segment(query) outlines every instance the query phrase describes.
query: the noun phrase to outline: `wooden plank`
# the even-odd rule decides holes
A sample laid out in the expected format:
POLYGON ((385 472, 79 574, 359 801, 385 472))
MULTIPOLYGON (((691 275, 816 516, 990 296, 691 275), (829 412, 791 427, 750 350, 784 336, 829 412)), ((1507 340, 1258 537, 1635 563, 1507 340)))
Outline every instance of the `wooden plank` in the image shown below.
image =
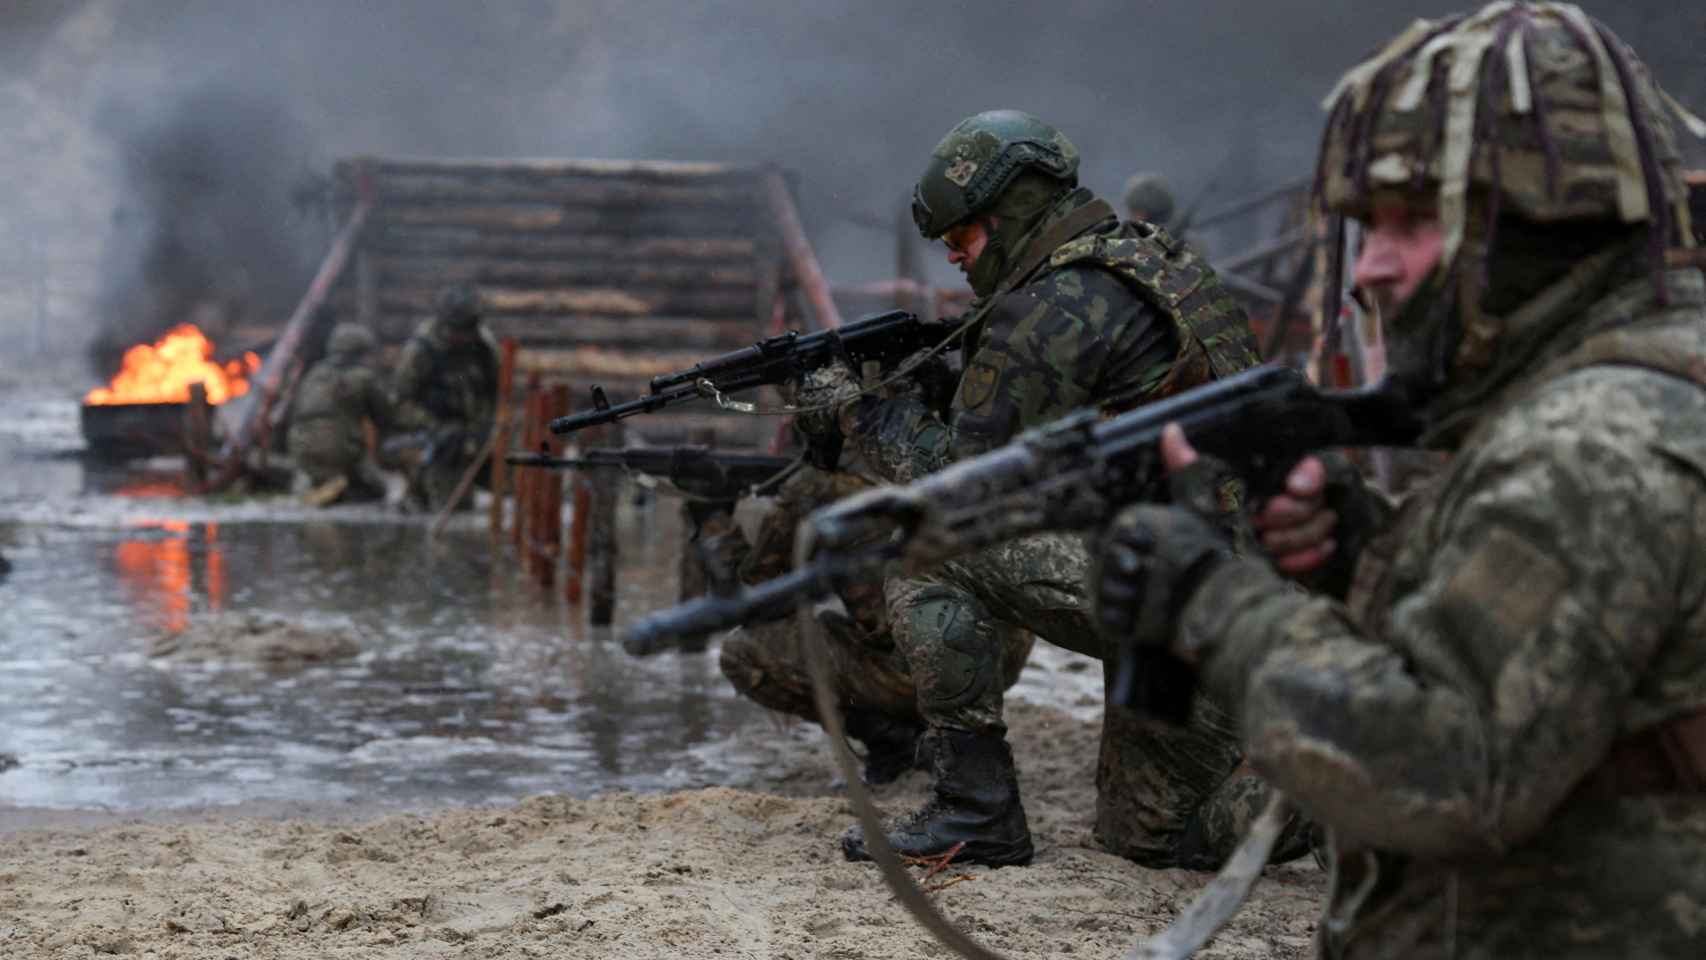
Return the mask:
POLYGON ((411 286, 426 282, 443 284, 462 282, 493 286, 504 285, 543 287, 608 286, 613 287, 690 287, 695 289, 757 286, 756 270, 750 262, 731 264, 679 264, 646 260, 619 260, 604 258, 589 261, 519 260, 504 258, 480 258, 410 257, 393 255, 375 259, 378 279, 385 285, 411 286))
POLYGON ((689 368, 706 356, 698 351, 654 351, 642 353, 593 347, 580 347, 566 350, 521 349, 516 361, 520 368, 540 372, 554 379, 569 377, 607 382, 622 379, 648 380, 653 377, 689 368))
POLYGON ((766 189, 771 211, 789 264, 812 310, 818 328, 829 329, 841 326, 841 318, 821 269, 802 227, 790 193, 779 172, 766 173, 766 189))
POLYGON ((618 232, 549 234, 509 231, 492 231, 461 227, 395 225, 376 228, 369 234, 368 248, 386 254, 415 256, 572 259, 601 258, 616 260, 668 259, 673 260, 749 261, 754 256, 755 241, 746 236, 681 236, 670 234, 639 237, 618 232))
MULTIPOLYGON (((707 355, 747 345, 758 338, 750 320, 744 317, 717 317, 658 315, 633 317, 590 314, 507 314, 487 316, 486 323, 498 339, 512 337, 526 347, 569 347, 595 345, 649 350, 664 342, 678 349, 700 351, 707 355)), ((407 338, 426 315, 406 311, 380 314, 374 330, 382 342, 395 344, 407 338)))
POLYGON ((229 412, 232 422, 227 427, 227 440, 219 454, 224 464, 211 485, 211 490, 222 490, 232 482, 242 470, 244 456, 263 431, 271 406, 285 391, 294 372, 302 369, 297 352, 309 331, 322 316, 320 307, 349 260, 371 212, 371 205, 363 198, 340 231, 304 295, 285 324, 283 331, 268 353, 248 395, 223 405, 223 412, 229 412))
POLYGON ((660 344, 705 355, 731 350, 759 339, 752 321, 742 318, 669 317, 665 316, 621 317, 581 314, 575 315, 538 314, 534 315, 507 315, 488 318, 487 324, 498 338, 515 338, 524 347, 569 347, 593 345, 644 350, 654 349, 660 344))
POLYGON ((499 158, 357 157, 338 162, 334 173, 340 180, 353 180, 361 165, 366 165, 376 180, 402 175, 452 172, 468 175, 482 173, 542 176, 613 177, 655 182, 698 183, 752 179, 764 173, 761 169, 714 163, 576 158, 499 158))
POLYGON ((488 176, 470 176, 452 173, 399 175, 382 180, 376 186, 378 202, 384 205, 433 204, 477 201, 534 203, 622 210, 707 210, 738 216, 742 210, 758 211, 763 203, 757 182, 684 186, 627 180, 572 178, 544 178, 515 174, 488 176))
MULTIPOLYGON (((503 287, 485 287, 480 292, 485 315, 558 313, 567 314, 599 314, 613 316, 696 315, 749 317, 753 315, 754 291, 737 289, 705 290, 582 288, 532 290, 503 287)), ((378 294, 381 313, 418 313, 424 316, 433 309, 442 285, 413 288, 383 287, 378 294)))
POLYGON ((699 236, 714 237, 745 234, 757 228, 759 214, 740 218, 706 211, 668 209, 628 210, 607 210, 542 203, 446 202, 430 204, 389 205, 375 208, 374 220, 380 228, 455 227, 502 231, 575 233, 612 233, 622 235, 699 236))

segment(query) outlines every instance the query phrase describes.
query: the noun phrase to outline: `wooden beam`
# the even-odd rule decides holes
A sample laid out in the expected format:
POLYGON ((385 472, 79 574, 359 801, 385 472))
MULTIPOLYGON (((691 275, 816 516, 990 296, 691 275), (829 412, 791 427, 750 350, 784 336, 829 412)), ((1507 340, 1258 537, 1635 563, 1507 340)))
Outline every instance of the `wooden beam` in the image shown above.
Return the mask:
POLYGON ((510 231, 526 233, 603 233, 627 236, 689 236, 722 237, 743 235, 758 225, 761 215, 756 209, 749 217, 737 217, 710 211, 657 208, 638 211, 603 210, 549 203, 452 202, 425 204, 389 204, 376 207, 375 224, 388 229, 429 227, 470 228, 482 231, 510 231))
POLYGON ((457 282, 491 285, 550 287, 598 286, 631 287, 684 287, 696 289, 757 286, 756 270, 750 261, 733 264, 683 264, 645 260, 621 260, 605 258, 590 260, 521 260, 497 257, 438 257, 390 255, 374 259, 378 280, 385 285, 447 284, 457 282))
POLYGON ((644 180, 694 182, 756 178, 766 172, 758 168, 712 163, 639 160, 536 158, 441 158, 360 157, 338 163, 335 173, 341 179, 350 179, 358 165, 366 163, 376 181, 397 175, 441 172, 520 174, 536 176, 574 176, 628 178, 644 180))
POLYGON ((374 226, 367 245, 373 250, 395 255, 458 257, 475 256, 511 259, 547 259, 551 260, 600 258, 622 261, 652 260, 749 262, 754 255, 755 243, 749 236, 685 236, 667 235, 642 237, 614 232, 567 234, 546 234, 510 231, 486 231, 464 227, 374 226))
MULTIPOLYGON (((486 316, 509 314, 597 314, 611 316, 704 315, 722 317, 750 317, 753 311, 754 291, 729 289, 704 291, 659 289, 579 288, 532 290, 503 287, 486 287, 480 292, 486 316)), ((379 295, 380 313, 431 313, 442 287, 436 285, 408 288, 381 288, 379 295)))
POLYGON ((679 352, 652 351, 643 353, 594 347, 582 347, 565 350, 523 349, 519 351, 516 362, 521 369, 540 372, 552 378, 574 377, 610 380, 620 378, 646 380, 656 376, 689 368, 705 357, 699 351, 679 352))
POLYGON ((812 310, 818 327, 822 329, 838 328, 841 324, 841 318, 818 261, 801 224, 789 190, 780 173, 773 170, 765 175, 766 196, 782 242, 786 258, 812 310))
POLYGON ((688 185, 609 179, 549 178, 518 174, 500 175, 471 175, 452 173, 393 176, 377 183, 377 202, 386 205, 430 205, 442 203, 495 202, 544 203, 562 206, 625 211, 665 209, 718 212, 732 216, 760 208, 762 201, 756 180, 740 183, 688 185))
POLYGON ((266 356, 248 395, 222 405, 222 412, 229 410, 231 418, 227 441, 221 451, 222 469, 210 486, 213 490, 222 489, 237 477, 243 466, 243 457, 265 427, 272 403, 285 391, 287 377, 292 370, 300 369, 297 352, 320 315, 320 307, 345 269, 372 209, 371 196, 365 192, 336 238, 306 292, 285 324, 283 331, 266 356))
MULTIPOLYGON (((487 324, 498 338, 515 338, 523 348, 598 346, 627 350, 652 351, 661 344, 701 354, 731 350, 754 341, 752 320, 742 317, 721 317, 649 316, 633 317, 587 314, 508 314, 487 317, 487 324)), ((418 318, 410 315, 396 315, 399 336, 406 336, 418 318)))

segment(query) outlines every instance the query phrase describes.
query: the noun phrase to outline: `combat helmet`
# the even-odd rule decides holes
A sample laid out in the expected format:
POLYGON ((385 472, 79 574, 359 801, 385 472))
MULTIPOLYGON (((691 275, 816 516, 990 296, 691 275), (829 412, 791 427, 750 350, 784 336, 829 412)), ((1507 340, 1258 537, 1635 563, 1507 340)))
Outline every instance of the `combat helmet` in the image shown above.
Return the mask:
POLYGON ((373 349, 377 344, 376 338, 368 328, 354 323, 344 323, 336 326, 331 332, 327 341, 327 353, 332 356, 341 358, 356 357, 373 349))
POLYGON ((1175 208, 1175 199, 1167 180, 1158 173, 1141 172, 1131 175, 1123 189, 1123 203, 1128 211, 1143 211, 1146 221, 1165 226, 1171 221, 1175 208))
POLYGON ((990 208, 1019 174, 1032 170, 1069 187, 1077 185, 1078 151, 1060 131, 1028 114, 1014 110, 991 110, 962 120, 933 148, 927 167, 915 186, 911 210, 916 225, 925 239, 935 239, 955 225, 990 208))
MULTIPOLYGON (((1485 364, 1500 333, 1498 318, 1479 315, 1486 259, 1496 248, 1500 224, 1597 231, 1601 224, 1622 231, 1645 227, 1656 277, 1662 270, 1666 243, 1690 244, 1689 216, 1677 142, 1667 114, 1675 113, 1696 135, 1706 136, 1706 127, 1660 89, 1638 57, 1608 29, 1572 4, 1495 2, 1472 14, 1435 21, 1420 20, 1342 78, 1323 103, 1329 114, 1316 173, 1316 200, 1342 237, 1343 217, 1368 219, 1375 194, 1394 191, 1437 209, 1443 235, 1442 261, 1428 292, 1436 331, 1405 330, 1402 318, 1388 318, 1389 346, 1435 356, 1434 387, 1450 375, 1450 367, 1485 364), (1402 341, 1422 335, 1434 338, 1426 346, 1402 341)), ((1343 243, 1334 243, 1326 309, 1334 316, 1343 273, 1343 243)))
POLYGON ((457 283, 443 290, 438 297, 436 306, 437 316, 454 326, 466 328, 471 327, 478 323, 481 313, 481 302, 478 290, 468 283, 457 283))

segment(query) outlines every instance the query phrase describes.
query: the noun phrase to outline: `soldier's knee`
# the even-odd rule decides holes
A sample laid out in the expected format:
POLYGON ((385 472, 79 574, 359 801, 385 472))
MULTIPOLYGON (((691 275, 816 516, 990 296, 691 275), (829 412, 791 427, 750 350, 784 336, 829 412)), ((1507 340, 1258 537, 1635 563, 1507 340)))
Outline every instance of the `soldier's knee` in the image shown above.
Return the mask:
POLYGON ((743 627, 733 631, 724 638, 719 656, 719 669, 739 694, 769 709, 813 720, 817 717, 807 681, 794 665, 777 662, 762 637, 743 627))
POLYGON ((936 709, 951 710, 966 706, 986 696, 992 688, 999 690, 1003 676, 1003 653, 997 642, 994 620, 978 601, 965 592, 945 585, 929 585, 909 595, 893 615, 894 634, 908 657, 922 698, 936 709))

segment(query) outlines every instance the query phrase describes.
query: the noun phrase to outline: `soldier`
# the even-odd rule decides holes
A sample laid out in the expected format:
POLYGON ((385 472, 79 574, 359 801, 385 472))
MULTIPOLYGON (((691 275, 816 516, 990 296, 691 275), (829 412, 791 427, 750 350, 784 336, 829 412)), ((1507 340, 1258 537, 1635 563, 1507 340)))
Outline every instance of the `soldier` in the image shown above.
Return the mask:
POLYGON ((288 448, 297 469, 307 476, 311 489, 306 499, 314 505, 325 506, 336 502, 382 500, 387 492, 384 478, 371 460, 364 423, 369 422, 382 431, 393 425, 393 409, 377 374, 365 363, 376 343, 371 331, 355 324, 340 324, 328 336, 326 356, 306 374, 298 385, 289 415, 288 448))
MULTIPOLYGON (((1676 146, 1663 95, 1632 50, 1574 5, 1494 3, 1473 15, 1417 24, 1344 77, 1334 95, 1317 176, 1325 206, 1366 226, 1354 280, 1388 317, 1389 376, 1426 418, 1425 447, 1453 452, 1442 472, 1391 513, 1334 462, 1306 458, 1256 517, 1272 561, 1225 555, 1223 538, 1197 515, 1175 507, 1133 507, 1109 531, 1097 577, 1099 620, 1116 632, 1145 617, 1177 618, 1163 643, 1238 713, 1251 764, 1329 829, 1334 876, 1320 941, 1326 957, 1699 957, 1706 942, 1706 572, 1706 284, 1699 272, 1665 268, 1666 244, 1691 245, 1676 146), (1308 574, 1323 593, 1297 593, 1278 574, 1308 574)), ((1164 452, 1182 480, 1201 468, 1175 427, 1164 452)))
POLYGON ((1170 228, 1176 207, 1173 193, 1166 179, 1157 173, 1139 172, 1128 178, 1123 191, 1123 200, 1129 220, 1143 221, 1170 228))
MULTIPOLYGON (((446 289, 439 298, 435 317, 422 321, 404 347, 393 385, 393 397, 403 429, 415 431, 419 452, 410 480, 410 498, 419 506, 438 509, 448 502, 463 474, 470 468, 492 429, 495 415, 498 359, 495 341, 481 320, 479 295, 473 287, 462 283, 446 289)), ((466 494, 455 506, 462 509, 472 505, 472 497, 466 494)))
MULTIPOLYGON (((830 409, 800 417, 805 429, 841 432, 887 480, 902 482, 1005 443, 1019 431, 1087 405, 1122 411, 1254 364, 1255 346, 1243 311, 1192 251, 1153 223, 1121 223, 1110 206, 1077 185, 1078 152, 1059 131, 1021 112, 982 113, 960 123, 938 144, 914 192, 913 217, 925 238, 942 240, 978 298, 962 343, 967 362, 946 419, 914 395, 867 396, 845 368, 829 367, 802 390, 805 407, 830 409)), ((1013 625, 1073 650, 1108 660, 1088 613, 1088 554, 1076 536, 1044 535, 1004 544, 919 577, 884 583, 888 622, 915 682, 935 779, 930 803, 895 826, 887 838, 903 855, 934 856, 964 841, 960 859, 995 865, 1026 864, 1034 852, 1002 719, 1003 675, 998 623, 1013 625)), ((1097 834, 1105 846, 1148 865, 1214 867, 1264 800, 1260 783, 1242 774, 1233 731, 1214 705, 1202 702, 1187 730, 1141 730, 1117 709, 1107 711, 1098 781, 1097 834)), ((842 839, 849 859, 869 859, 857 827, 842 839)))
MULTIPOLYGON (((839 592, 844 611, 828 606, 814 612, 827 633, 847 734, 865 745, 864 780, 872 785, 890 782, 915 766, 924 723, 918 711, 916 686, 887 626, 882 591, 873 585, 847 584, 839 592)), ((706 544, 706 552, 719 554, 732 561, 742 582, 754 585, 780 576, 792 568, 795 531, 801 520, 814 509, 869 487, 876 479, 851 470, 826 471, 804 465, 779 488, 775 502, 760 521, 755 542, 749 547, 739 526, 732 526, 706 544)), ((739 693, 772 710, 820 723, 796 618, 742 626, 723 639, 720 668, 739 693)), ((1001 682, 1004 689, 1017 681, 1033 642, 1027 631, 1001 626, 1001 682)))

